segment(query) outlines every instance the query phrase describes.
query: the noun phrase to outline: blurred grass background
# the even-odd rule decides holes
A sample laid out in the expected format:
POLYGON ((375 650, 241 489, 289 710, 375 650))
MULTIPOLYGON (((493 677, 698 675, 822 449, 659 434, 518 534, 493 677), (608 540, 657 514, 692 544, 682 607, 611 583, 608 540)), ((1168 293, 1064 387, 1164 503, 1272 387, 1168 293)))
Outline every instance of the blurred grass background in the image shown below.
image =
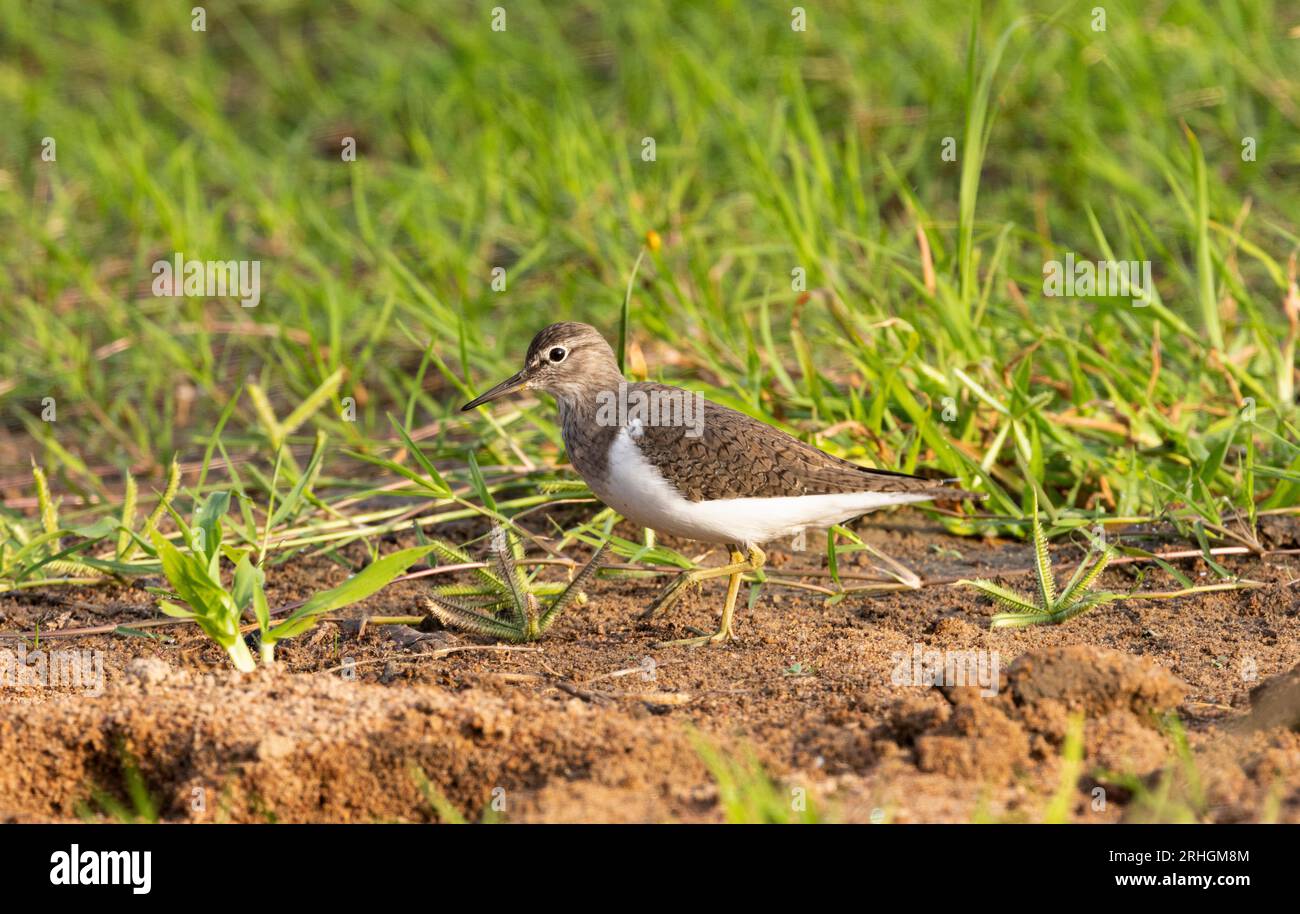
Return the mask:
MULTIPOLYGON (((69 501, 90 513, 115 502, 115 482, 128 467, 158 489, 169 459, 220 451, 269 467, 278 436, 306 453, 317 430, 329 434, 333 485, 369 492, 371 470, 341 451, 411 460, 393 424, 405 425, 448 478, 467 480, 466 453, 476 452, 488 484, 533 485, 527 470, 563 459, 550 403, 516 402, 470 418, 455 412, 466 395, 514 370, 533 332, 554 319, 583 319, 614 337, 634 261, 654 231, 629 301, 630 371, 685 384, 854 460, 908 470, 927 465, 992 491, 988 520, 946 520, 967 533, 1022 515, 1034 484, 1057 522, 1153 517, 1176 508, 1220 537, 1238 535, 1232 517, 1300 505, 1295 389, 1300 188, 1300 20, 1295 3, 1105 2, 1102 32, 1091 3, 806 3, 807 31, 792 31, 791 4, 310 2, 206 3, 206 32, 192 30, 191 3, 0 3, 0 414, 0 477, 14 506, 32 453, 69 501), (1148 308, 1125 299, 1044 297, 1042 265, 1065 256, 1151 260, 1159 294, 1148 308), (152 296, 150 264, 178 252, 193 260, 260 259, 262 302, 152 296), (296 430, 276 429, 266 409, 283 419, 325 384, 318 406, 296 430), (56 398, 57 422, 40 420, 44 397, 56 398), (356 138, 356 162, 340 157, 345 137, 356 138), (41 160, 43 138, 56 140, 56 161, 41 160), (494 4, 505 8, 506 30, 492 30, 494 4), (493 267, 506 269, 506 290, 491 288, 493 267), (643 161, 643 138, 655 139, 656 161, 643 161), (794 269, 805 271, 807 295, 791 286, 794 269), (356 421, 343 420, 344 396, 356 402, 356 421)), ((185 480, 195 493, 224 477, 185 480)))

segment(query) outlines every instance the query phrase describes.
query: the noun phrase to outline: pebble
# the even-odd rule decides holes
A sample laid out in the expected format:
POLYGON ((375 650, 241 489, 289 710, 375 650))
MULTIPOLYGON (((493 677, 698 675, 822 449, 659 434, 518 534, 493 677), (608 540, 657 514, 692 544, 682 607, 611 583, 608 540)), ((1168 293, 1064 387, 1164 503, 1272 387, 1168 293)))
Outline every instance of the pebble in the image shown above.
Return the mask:
POLYGON ((291 754, 294 748, 293 741, 287 737, 279 734, 269 734, 259 741, 256 748, 256 757, 263 761, 283 758, 291 754))
POLYGON ((138 683, 145 686, 158 684, 164 682, 170 674, 170 667, 161 659, 150 657, 134 658, 128 662, 124 670, 125 678, 129 681, 138 683))

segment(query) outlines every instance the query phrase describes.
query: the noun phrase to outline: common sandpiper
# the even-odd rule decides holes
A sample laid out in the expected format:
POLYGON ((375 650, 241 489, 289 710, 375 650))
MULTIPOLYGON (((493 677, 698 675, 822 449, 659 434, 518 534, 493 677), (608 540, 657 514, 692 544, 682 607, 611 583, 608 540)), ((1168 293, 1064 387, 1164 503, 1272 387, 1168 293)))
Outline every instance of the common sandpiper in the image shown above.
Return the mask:
POLYGON ((725 565, 697 569, 678 576, 642 616, 646 618, 676 602, 688 585, 727 576, 728 586, 720 627, 715 634, 663 643, 697 645, 732 640, 734 612, 742 575, 760 570, 766 558, 759 545, 812 528, 826 528, 882 507, 933 500, 954 500, 983 497, 932 479, 861 466, 826 453, 763 422, 679 388, 653 382, 627 382, 607 341, 591 325, 562 321, 545 327, 533 338, 521 370, 463 406, 466 411, 521 390, 541 390, 557 400, 566 450, 573 466, 600 500, 633 523, 670 535, 729 547, 730 561, 725 565))

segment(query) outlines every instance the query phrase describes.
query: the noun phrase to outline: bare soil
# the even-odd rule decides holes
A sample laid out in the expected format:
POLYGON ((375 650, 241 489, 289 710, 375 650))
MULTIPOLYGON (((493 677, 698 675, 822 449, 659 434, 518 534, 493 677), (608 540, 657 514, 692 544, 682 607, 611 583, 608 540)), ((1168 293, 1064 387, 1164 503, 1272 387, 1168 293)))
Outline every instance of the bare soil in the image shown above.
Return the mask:
MULTIPOLYGON (((701 738, 734 758, 757 757, 783 794, 806 797, 821 818, 837 821, 1040 821, 1049 816, 1089 822, 1179 819, 1216 822, 1300 820, 1300 556, 1224 559, 1231 571, 1268 584, 1267 588, 1108 605, 1059 626, 991 631, 989 601, 953 585, 827 602, 809 592, 769 586, 738 617, 739 642, 712 648, 655 647, 656 642, 715 628, 725 582, 711 582, 656 620, 636 620, 667 577, 601 577, 537 645, 510 649, 436 627, 358 625, 363 616, 416 613, 429 580, 401 582, 282 648, 276 668, 240 676, 192 625, 149 628, 149 634, 59 638, 58 631, 110 622, 130 628, 158 615, 141 584, 38 590, 0 596, 0 633, 41 630, 40 648, 103 651, 106 683, 102 694, 46 687, 0 688, 0 820, 113 819, 116 801, 130 806, 131 769, 137 769, 161 819, 172 821, 430 821, 438 818, 423 779, 468 817, 557 822, 721 821, 718 785, 698 751, 701 738), (998 690, 897 681, 919 651, 985 651, 999 660, 998 690), (1082 720, 1082 760, 1072 768, 1066 746, 1075 714, 1082 720)), ((950 538, 915 514, 897 513, 861 527, 864 538, 931 579, 984 576, 1027 590, 1030 556, 1023 544, 950 538)), ((332 561, 290 562, 267 573, 273 607, 342 581, 347 571, 332 561)), ((1174 590, 1177 582, 1156 569, 1125 566, 1106 572, 1106 589, 1174 590)), ((824 568, 822 553, 768 550, 774 574, 824 568)), ((1200 562, 1185 562, 1183 572, 1210 583, 1200 562)), ((1078 560, 1077 549, 1053 549, 1057 562, 1078 560)), ((841 570, 867 572, 863 557, 841 570)))

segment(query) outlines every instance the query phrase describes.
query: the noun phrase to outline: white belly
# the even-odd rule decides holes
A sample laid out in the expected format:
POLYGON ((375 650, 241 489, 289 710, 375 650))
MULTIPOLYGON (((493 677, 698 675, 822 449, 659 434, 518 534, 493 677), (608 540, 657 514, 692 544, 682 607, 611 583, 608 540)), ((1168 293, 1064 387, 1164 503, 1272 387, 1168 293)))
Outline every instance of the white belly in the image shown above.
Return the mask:
POLYGON ((911 493, 865 492, 785 497, 749 497, 692 502, 680 495, 645 458, 625 427, 613 441, 608 457, 607 481, 592 490, 607 505, 633 522, 663 533, 710 543, 758 544, 794 534, 802 529, 828 527, 881 507, 930 500, 930 496, 911 493))

